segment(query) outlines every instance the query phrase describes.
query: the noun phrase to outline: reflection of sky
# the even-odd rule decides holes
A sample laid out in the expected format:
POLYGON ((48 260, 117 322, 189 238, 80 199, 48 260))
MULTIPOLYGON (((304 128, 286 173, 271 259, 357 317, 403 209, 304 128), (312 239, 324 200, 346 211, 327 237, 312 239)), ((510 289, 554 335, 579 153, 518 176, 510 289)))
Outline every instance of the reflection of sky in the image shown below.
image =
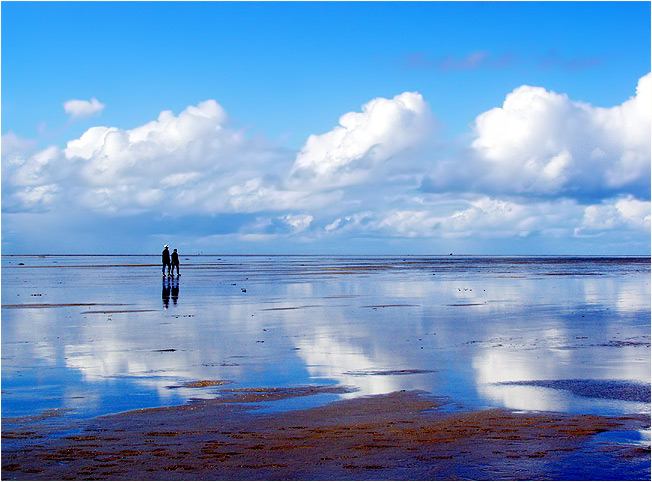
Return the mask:
POLYGON ((418 389, 445 396, 468 406, 498 406, 518 409, 610 413, 647 410, 650 405, 580 397, 549 388, 498 384, 507 381, 571 379, 602 379, 650 382, 650 263, 572 265, 574 276, 546 261, 535 264, 499 259, 491 260, 430 258, 415 263, 399 258, 243 257, 182 257, 182 278, 162 281, 157 257, 2 257, 2 416, 30 414, 49 408, 70 407, 85 416, 143 407, 181 403, 189 398, 214 397, 220 388, 177 388, 184 383, 200 380, 229 380, 228 388, 338 384, 358 389, 348 397, 418 389), (50 305, 85 302, 90 305, 15 309, 10 306, 27 303, 50 305), (419 370, 414 374, 396 374, 396 370, 419 370))

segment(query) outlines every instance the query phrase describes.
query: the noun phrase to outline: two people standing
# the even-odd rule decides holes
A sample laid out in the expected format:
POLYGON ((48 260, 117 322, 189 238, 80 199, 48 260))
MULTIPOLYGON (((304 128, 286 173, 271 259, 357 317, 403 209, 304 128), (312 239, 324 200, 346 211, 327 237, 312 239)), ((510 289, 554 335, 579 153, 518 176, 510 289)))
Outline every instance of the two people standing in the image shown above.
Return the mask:
POLYGON ((162 272, 164 277, 166 274, 166 266, 167 268, 167 276, 174 276, 174 269, 176 266, 177 276, 180 276, 179 269, 179 259, 177 249, 174 249, 171 255, 169 251, 169 246, 166 244, 164 247, 162 254, 162 272))
POLYGON ((165 244, 162 254, 162 263, 163 285, 162 295, 164 307, 167 309, 169 305, 170 296, 171 294, 173 302, 176 306, 179 294, 179 257, 176 249, 175 248, 171 254, 169 251, 169 246, 165 244), (175 266, 177 273, 177 278, 173 278, 175 266), (170 284, 170 277, 172 277, 172 280, 170 284), (167 269, 167 277, 166 274, 166 267, 167 269))

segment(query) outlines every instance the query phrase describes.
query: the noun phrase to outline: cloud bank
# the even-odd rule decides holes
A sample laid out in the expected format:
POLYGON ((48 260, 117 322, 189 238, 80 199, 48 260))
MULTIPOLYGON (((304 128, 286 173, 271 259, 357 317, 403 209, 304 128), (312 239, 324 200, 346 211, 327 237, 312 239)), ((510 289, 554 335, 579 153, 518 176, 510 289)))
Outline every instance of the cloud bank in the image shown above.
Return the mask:
MULTIPOLYGON (((174 218, 183 226, 183 218, 206 219, 204 236, 211 236, 210 228, 220 216, 240 216, 231 234, 242 239, 273 241, 279 239, 326 243, 353 238, 498 239, 540 237, 552 240, 596 237, 616 232, 621 238, 649 242, 650 218, 650 110, 652 74, 640 78, 633 96, 617 106, 599 107, 573 100, 566 95, 527 85, 508 93, 503 104, 476 116, 467 147, 452 153, 438 137, 436 115, 418 92, 405 92, 394 97, 372 99, 355 112, 345 113, 328 133, 310 135, 298 153, 232 127, 228 114, 214 99, 188 107, 177 115, 164 110, 153 121, 132 129, 94 126, 62 148, 54 146, 34 152, 35 144, 9 132, 3 136, 2 201, 4 213, 61 213, 72 207, 88 216, 174 218)), ((69 104, 65 111, 76 117, 95 114, 105 107, 95 99, 69 104)))

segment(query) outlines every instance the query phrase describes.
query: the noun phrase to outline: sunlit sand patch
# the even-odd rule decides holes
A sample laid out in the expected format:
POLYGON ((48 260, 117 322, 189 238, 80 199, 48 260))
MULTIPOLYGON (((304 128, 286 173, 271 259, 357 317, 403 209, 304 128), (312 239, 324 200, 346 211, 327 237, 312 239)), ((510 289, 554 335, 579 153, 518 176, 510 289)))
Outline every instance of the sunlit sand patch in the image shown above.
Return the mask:
POLYGON ((355 392, 355 388, 340 386, 304 386, 302 387, 274 388, 246 388, 220 389, 220 397, 211 401, 215 403, 255 403, 285 400, 290 398, 326 394, 343 394, 355 392))

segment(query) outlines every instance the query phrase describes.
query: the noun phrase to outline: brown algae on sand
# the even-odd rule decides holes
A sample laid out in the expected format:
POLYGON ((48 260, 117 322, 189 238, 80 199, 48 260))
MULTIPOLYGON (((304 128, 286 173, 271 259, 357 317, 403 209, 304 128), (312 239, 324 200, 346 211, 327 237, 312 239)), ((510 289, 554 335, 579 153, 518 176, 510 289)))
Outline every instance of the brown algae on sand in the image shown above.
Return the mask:
MULTIPOLYGON (((581 468, 581 460, 591 449, 591 438, 605 431, 649 428, 649 416, 616 417, 538 413, 516 413, 501 409, 451 413, 438 410, 446 401, 415 392, 403 392, 336 402, 321 407, 275 414, 254 414, 241 403, 252 401, 250 395, 289 397, 321 392, 328 387, 300 387, 295 389, 233 390, 230 402, 219 399, 186 404, 182 406, 142 410, 96 419, 82 435, 40 443, 17 453, 3 454, 3 479, 58 479, 79 478, 149 480, 175 479, 250 480, 376 480, 405 479, 448 480, 461 478, 484 479, 525 479, 554 478, 554 467, 571 457, 579 458, 578 478, 586 478, 596 467, 581 468)), ((631 448, 612 443, 593 448, 608 453, 613 467, 638 460, 648 465, 647 475, 649 480, 649 447, 631 448)))
POLYGON ((217 386, 222 386, 231 382, 224 380, 202 380, 200 381, 189 382, 179 385, 173 385, 166 387, 171 389, 178 388, 201 388, 217 386))

